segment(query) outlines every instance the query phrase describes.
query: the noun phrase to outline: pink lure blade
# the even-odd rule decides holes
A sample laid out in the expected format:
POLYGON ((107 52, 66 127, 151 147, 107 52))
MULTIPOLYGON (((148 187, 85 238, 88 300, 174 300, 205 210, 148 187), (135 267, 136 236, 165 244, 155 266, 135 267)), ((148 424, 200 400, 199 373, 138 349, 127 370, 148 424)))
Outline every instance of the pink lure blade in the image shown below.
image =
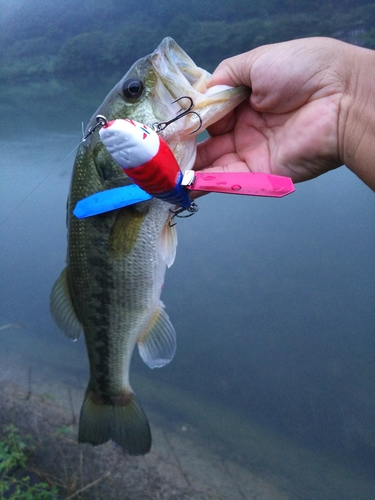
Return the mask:
POLYGON ((272 197, 282 197, 295 191, 292 180, 287 177, 255 172, 235 172, 231 173, 223 172, 213 172, 211 173, 197 172, 189 170, 185 174, 182 183, 190 190, 197 190, 222 193, 272 197))

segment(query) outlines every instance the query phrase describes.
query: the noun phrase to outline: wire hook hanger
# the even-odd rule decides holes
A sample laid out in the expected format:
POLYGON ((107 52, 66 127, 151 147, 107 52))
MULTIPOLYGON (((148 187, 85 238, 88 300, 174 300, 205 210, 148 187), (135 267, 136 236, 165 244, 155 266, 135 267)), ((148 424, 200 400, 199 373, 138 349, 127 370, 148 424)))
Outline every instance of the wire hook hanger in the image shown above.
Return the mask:
POLYGON ((82 141, 80 142, 84 142, 90 135, 94 133, 97 128, 100 127, 104 126, 108 124, 108 121, 106 117, 102 115, 97 115, 96 118, 97 123, 89 128, 87 133, 86 135, 82 134, 82 141))

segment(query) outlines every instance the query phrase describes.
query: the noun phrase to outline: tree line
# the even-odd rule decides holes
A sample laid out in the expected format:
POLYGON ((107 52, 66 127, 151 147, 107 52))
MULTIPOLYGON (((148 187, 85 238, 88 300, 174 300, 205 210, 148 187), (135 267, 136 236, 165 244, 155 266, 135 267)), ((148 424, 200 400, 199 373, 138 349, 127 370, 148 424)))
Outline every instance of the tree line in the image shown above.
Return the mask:
MULTIPOLYGON (((210 71, 223 59, 263 44, 277 42, 294 38, 316 36, 331 36, 375 49, 375 3, 364 0, 259 0, 228 0, 224 2, 209 0, 141 0, 135 2, 128 0, 68 0, 53 2, 42 0, 25 0, 18 8, 8 9, 0 19, 0 88, 4 95, 16 100, 16 95, 26 97, 43 92, 46 100, 50 91, 52 101, 57 91, 74 94, 84 87, 86 96, 104 82, 115 83, 137 59, 151 53, 165 36, 172 36, 197 64, 210 71)), ((77 102, 83 97, 77 94, 77 102)))

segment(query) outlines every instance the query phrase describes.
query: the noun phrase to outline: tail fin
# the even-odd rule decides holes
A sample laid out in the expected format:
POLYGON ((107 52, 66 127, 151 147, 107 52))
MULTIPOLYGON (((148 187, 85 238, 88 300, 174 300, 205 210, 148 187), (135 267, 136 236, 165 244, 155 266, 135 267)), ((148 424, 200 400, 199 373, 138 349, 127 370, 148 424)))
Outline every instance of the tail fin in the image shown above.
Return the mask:
POLYGON ((80 415, 78 441, 81 443, 89 443, 95 446, 106 442, 111 439, 122 448, 124 452, 133 455, 142 455, 148 453, 151 447, 151 433, 147 417, 137 401, 133 393, 126 397, 126 402, 120 400, 118 403, 106 404, 98 401, 96 397, 92 397, 92 392, 87 390, 80 415))

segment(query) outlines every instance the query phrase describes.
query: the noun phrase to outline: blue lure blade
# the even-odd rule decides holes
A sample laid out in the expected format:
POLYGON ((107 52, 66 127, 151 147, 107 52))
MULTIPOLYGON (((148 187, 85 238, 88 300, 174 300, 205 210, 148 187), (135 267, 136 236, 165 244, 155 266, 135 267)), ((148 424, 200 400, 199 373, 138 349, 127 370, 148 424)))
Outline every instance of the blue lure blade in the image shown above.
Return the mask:
POLYGON ((129 185, 98 192, 83 199, 78 201, 72 213, 79 219, 85 218, 128 206, 140 202, 147 201, 153 197, 138 186, 134 184, 129 185))

